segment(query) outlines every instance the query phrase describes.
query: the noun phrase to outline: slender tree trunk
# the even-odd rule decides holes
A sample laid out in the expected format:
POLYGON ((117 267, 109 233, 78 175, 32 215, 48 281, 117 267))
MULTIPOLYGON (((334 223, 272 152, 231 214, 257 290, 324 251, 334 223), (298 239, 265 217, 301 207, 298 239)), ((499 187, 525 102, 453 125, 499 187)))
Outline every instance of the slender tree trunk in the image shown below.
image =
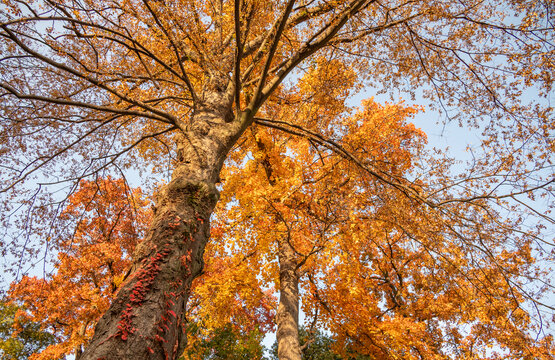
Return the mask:
POLYGON ((209 237, 210 226, 209 219, 219 196, 215 184, 218 180, 220 170, 227 153, 240 134, 235 123, 225 121, 225 117, 212 109, 196 113, 178 145, 178 163, 172 175, 172 180, 156 195, 156 208, 153 222, 144 240, 136 248, 131 274, 124 282, 110 308, 98 322, 93 338, 82 355, 80 360, 143 359, 175 359, 180 356, 185 345, 184 326, 185 308, 192 280, 202 271, 204 249, 209 237))
MULTIPOLYGON (((277 238, 278 244, 278 256, 280 276, 279 290, 280 292, 280 298, 276 317, 277 327, 276 339, 278 344, 278 358, 281 360, 301 360, 301 351, 299 341, 298 325, 299 309, 299 295, 298 284, 299 278, 297 270, 297 258, 288 236, 282 236, 277 238)), ((265 170, 269 184, 274 187, 276 181, 273 175, 273 167, 270 159, 268 155, 268 150, 263 142, 257 141, 258 149, 265 154, 262 164, 265 170)))
MULTIPOLYGON (((79 345, 75 347, 75 360, 80 360, 83 352, 82 346, 80 343, 79 345)), ((82 324, 80 328, 79 327, 78 335, 82 338, 84 337, 86 330, 87 327, 89 323, 87 322, 83 324, 82 324)))
POLYGON ((299 292, 298 285, 299 277, 297 271, 297 264, 294 250, 287 238, 283 237, 278 240, 278 254, 280 269, 280 298, 277 313, 277 329, 276 338, 278 345, 278 358, 281 360, 301 360, 301 353, 299 341, 298 325, 299 319, 299 292))

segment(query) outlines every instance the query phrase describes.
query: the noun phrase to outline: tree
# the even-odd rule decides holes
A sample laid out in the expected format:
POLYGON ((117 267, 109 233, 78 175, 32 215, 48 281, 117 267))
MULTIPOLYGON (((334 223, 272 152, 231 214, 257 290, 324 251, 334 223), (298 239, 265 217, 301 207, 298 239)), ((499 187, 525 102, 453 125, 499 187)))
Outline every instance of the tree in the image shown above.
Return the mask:
MULTIPOLYGON (((237 154, 253 154, 249 160, 239 158, 235 166, 229 165, 223 172, 226 182, 222 194, 221 206, 215 213, 226 228, 224 241, 218 239, 216 243, 224 245, 240 261, 245 251, 249 254, 250 269, 265 269, 257 275, 270 283, 275 281, 280 297, 276 320, 279 357, 283 359, 300 359, 301 353, 298 339, 299 283, 315 266, 319 253, 330 247, 330 243, 337 240, 336 232, 340 224, 353 215, 346 211, 348 201, 352 202, 358 187, 362 186, 355 173, 345 170, 345 163, 340 157, 324 153, 311 151, 310 143, 306 140, 280 136, 280 132, 268 131, 255 126, 241 144, 241 149, 237 154), (277 264, 266 267, 265 262, 275 263, 277 258, 277 264)), ((366 160, 371 158, 382 171, 388 168, 391 174, 401 174, 411 166, 411 156, 421 148, 423 134, 405 120, 417 110, 399 105, 381 106, 369 99, 364 104, 364 109, 348 119, 343 120, 346 125, 344 131, 357 154, 366 160)), ((329 72, 334 66, 330 65, 308 73, 307 78, 327 79, 323 72, 329 72)), ((310 111, 319 114, 324 109, 310 102, 310 111)), ((331 95, 325 95, 322 104, 329 104, 333 100, 331 95)), ((298 110, 295 115, 300 118, 303 111, 298 110)))
MULTIPOLYGON (((299 330, 300 338, 300 342, 302 349, 302 360, 366 360, 371 358, 363 355, 351 354, 346 357, 341 357, 332 350, 333 339, 317 329, 315 331, 309 332, 306 328, 302 327, 299 330)), ((278 360, 277 342, 272 345, 271 352, 271 360, 278 360)))
MULTIPOLYGON (((253 127, 252 134, 243 140, 234 166, 229 166, 222 172, 226 181, 217 215, 217 226, 225 226, 214 235, 216 245, 234 253, 238 262, 247 253, 252 269, 260 269, 258 276, 276 282, 276 289, 291 292, 280 299, 281 313, 286 321, 277 317, 277 339, 280 359, 296 359, 302 356, 296 333, 300 288, 304 290, 304 309, 314 323, 329 330, 336 341, 335 351, 345 357, 350 356, 346 349, 371 358, 456 358, 488 357, 488 346, 494 346, 516 358, 550 359, 554 351, 551 336, 539 341, 532 336, 538 329, 526 313, 525 294, 522 290, 524 276, 533 279, 534 265, 529 238, 514 239, 511 248, 507 247, 513 229, 494 221, 492 209, 484 206, 491 214, 456 204, 449 213, 436 212, 415 204, 379 183, 358 174, 349 162, 331 153, 312 152, 308 141, 253 127), (290 249, 287 261, 283 261, 283 247, 290 249), (472 238, 480 239, 478 244, 469 243, 472 238), (288 330, 280 334, 281 324, 288 330), (261 266, 264 260, 275 263, 261 266), (284 279, 282 272, 292 274, 284 279), (247 161, 241 154, 250 154, 247 161)), ((423 134, 403 119, 416 110, 398 105, 384 108, 368 100, 363 110, 343 122, 350 125, 345 135, 358 159, 371 158, 380 170, 399 176, 412 170, 416 161, 421 161, 423 134)), ((429 188, 424 181, 419 181, 423 189, 429 188)))
POLYGON ((221 328, 215 329, 214 334, 211 338, 206 339, 202 339, 191 346, 189 345, 185 352, 185 356, 179 359, 192 360, 215 360, 219 359, 224 360, 244 360, 255 359, 259 360, 263 359, 264 348, 261 344, 262 339, 260 331, 252 331, 243 336, 229 324, 221 328))
MULTIPOLYGON (((226 156, 246 129, 255 123, 312 139, 314 145, 332 150, 355 164, 367 175, 413 203, 456 218, 455 205, 469 207, 479 212, 485 202, 501 207, 517 206, 548 222, 553 220, 535 209, 521 196, 551 194, 552 123, 548 107, 519 103, 521 91, 531 87, 544 97, 552 88, 551 4, 509 1, 498 3, 408 1, 384 4, 374 0, 261 2, 255 1, 105 1, 90 2, 45 0, 31 3, 12 0, 2 10, 0 80, 1 93, 3 177, 3 223, 15 225, 26 237, 13 230, 7 235, 24 240, 12 242, 20 260, 34 252, 29 233, 48 242, 57 230, 48 211, 58 212, 63 203, 46 195, 57 190, 61 180, 72 182, 95 174, 127 168, 172 172, 172 180, 158 191, 152 225, 134 253, 132 272, 121 287, 114 302, 98 324, 82 359, 138 358, 176 358, 185 346, 183 335, 184 310, 192 279, 201 272, 203 251, 209 236, 209 219, 219 196, 216 186, 226 156), (432 167, 430 189, 423 190, 416 182, 381 172, 350 153, 341 132, 325 133, 318 122, 309 128, 271 117, 269 106, 281 103, 276 91, 316 55, 340 61, 356 69, 358 76, 388 89, 407 86, 412 90, 428 84, 427 90, 451 116, 456 106, 460 120, 483 129, 485 156, 477 158, 466 177, 454 178, 439 166, 432 167), (14 198, 26 199, 27 209, 12 206, 14 198), (58 164, 65 164, 62 177, 56 171, 58 164)), ((535 241, 541 244, 541 235, 526 232, 535 241)), ((518 219, 507 227, 518 229, 518 219)), ((479 240, 467 239, 470 244, 480 245, 479 240)), ((479 227, 479 219, 467 219, 479 227)))
POLYGON ((28 359, 31 354, 41 350, 54 342, 54 336, 50 333, 44 330, 42 324, 31 321, 25 316, 25 311, 20 307, 3 299, 0 303, 0 359, 5 360, 21 360, 28 359))

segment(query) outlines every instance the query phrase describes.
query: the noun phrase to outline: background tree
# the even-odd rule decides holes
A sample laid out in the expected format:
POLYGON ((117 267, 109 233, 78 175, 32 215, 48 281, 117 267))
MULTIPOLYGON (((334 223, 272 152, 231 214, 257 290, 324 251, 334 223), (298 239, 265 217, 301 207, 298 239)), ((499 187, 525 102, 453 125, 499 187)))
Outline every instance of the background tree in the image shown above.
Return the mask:
MULTIPOLYGON (((86 176, 127 168, 172 172, 172 180, 158 192, 152 226, 134 253, 132 275, 124 282, 111 308, 99 323, 83 359, 177 357, 184 345, 181 328, 192 278, 200 273, 204 248, 209 236, 209 219, 217 200, 216 184, 226 156, 243 133, 255 122, 308 138, 352 161, 369 176, 416 203, 456 217, 456 205, 479 211, 485 201, 500 207, 500 214, 526 212, 551 225, 553 219, 534 209, 526 196, 551 196, 552 173, 553 127, 548 106, 520 103, 522 91, 529 89, 547 97, 552 86, 552 20, 550 3, 505 1, 500 3, 404 1, 383 3, 371 0, 333 1, 176 1, 164 2, 136 1, 87 2, 46 0, 29 3, 12 0, 2 8, 0 73, 2 130, 1 151, 2 159, 3 226, 12 229, 4 236, 3 249, 11 246, 21 263, 43 245, 32 238, 50 241, 58 230, 51 222, 64 206, 59 196, 54 196, 66 179, 70 184, 86 176), (482 150, 460 179, 435 164, 424 174, 433 188, 425 192, 413 181, 377 171, 372 164, 364 164, 351 154, 340 132, 322 134, 317 123, 312 129, 271 117, 268 101, 294 70, 300 70, 316 55, 336 59, 355 69, 359 77, 386 90, 408 87, 410 93, 422 87, 444 107, 446 114, 483 131, 482 150), (160 334, 161 325, 167 325, 169 330, 160 334)), ((537 232, 520 229, 539 246, 548 246, 537 232)), ((536 296, 527 298, 539 306, 536 296)), ((468 220, 478 227, 481 221, 468 220)), ((475 245, 478 238, 468 238, 475 245)))
POLYGON ((25 313, 24 309, 6 300, 0 301, 0 359, 5 360, 23 360, 28 359, 32 354, 37 352, 54 343, 55 339, 51 333, 44 330, 43 324, 29 320, 25 313))
MULTIPOLYGON (((221 328, 213 329, 213 335, 209 338, 200 339, 187 347, 184 356, 179 359, 188 360, 215 360, 219 359, 224 360, 258 360, 265 359, 264 354, 265 347, 261 345, 263 336, 261 332, 255 330, 244 334, 239 333, 230 323, 221 328)), ((195 331, 189 328, 189 334, 195 336, 195 331)))
MULTIPOLYGON (((329 336, 323 332, 317 329, 310 331, 303 327, 302 326, 299 330, 301 349, 302 347, 302 360, 367 360, 372 358, 367 356, 351 353, 345 357, 342 357, 333 351, 333 346, 334 340, 329 336)), ((272 346, 270 353, 272 360, 279 360, 276 341, 272 346)), ((346 352, 349 353, 348 349, 346 352)))

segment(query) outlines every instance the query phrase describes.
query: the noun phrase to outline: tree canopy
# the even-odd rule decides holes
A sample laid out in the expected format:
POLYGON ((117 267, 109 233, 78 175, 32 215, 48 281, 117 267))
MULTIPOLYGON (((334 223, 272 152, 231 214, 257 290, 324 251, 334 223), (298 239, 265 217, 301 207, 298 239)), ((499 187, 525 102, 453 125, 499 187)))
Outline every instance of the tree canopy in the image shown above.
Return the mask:
MULTIPOLYGON (((407 355, 389 348, 392 339, 416 357, 439 352, 440 343, 454 344, 453 357, 489 345, 482 334, 489 333, 515 357, 537 356, 530 332, 537 332, 538 344, 548 350, 550 338, 543 333, 545 314, 555 310, 544 299, 553 289, 550 283, 553 240, 548 238, 552 219, 554 127, 550 98, 553 84, 553 6, 551 2, 507 0, 498 2, 456 1, 297 0, 277 1, 112 0, 108 1, 56 0, 5 0, 0 11, 0 125, 2 245, 3 254, 11 254, 7 267, 17 279, 35 259, 50 260, 59 243, 75 237, 64 215, 72 206, 69 197, 84 181, 139 173, 154 200, 152 221, 132 253, 129 275, 120 283, 114 300, 99 322, 82 359, 141 358, 176 358, 184 349, 185 308, 194 278, 202 273, 204 251, 209 239, 211 217, 222 189, 224 203, 247 201, 251 212, 268 199, 274 214, 263 211, 242 220, 246 234, 254 230, 249 223, 263 215, 283 234, 310 241, 288 258, 297 261, 309 252, 315 235, 290 225, 306 210, 317 230, 325 213, 345 220, 330 227, 334 245, 297 264, 314 266, 300 282, 309 298, 307 314, 319 313, 338 338, 382 358, 407 355), (380 106, 369 101, 353 114, 343 100, 367 85, 387 94, 425 95, 448 120, 479 134, 479 143, 469 149, 471 160, 463 164, 437 151, 421 151, 413 160, 395 149, 417 134, 404 128, 390 128, 382 117, 371 123, 380 106), (328 171, 331 177, 297 198, 289 192, 316 174, 328 171), (359 266, 362 276, 345 281, 352 266, 359 266), (247 160, 252 154, 263 171, 256 174, 247 160), (354 313, 367 313, 366 323, 349 317, 354 313), (235 198, 225 194, 225 186, 236 187, 235 198), (347 296, 361 299, 348 305, 340 301, 347 296), (423 343, 415 344, 423 333, 434 334, 423 343), (257 190, 240 196, 241 185, 257 190), (462 295, 475 294, 479 300, 465 301, 462 295), (336 283, 323 288, 323 276, 336 283), (152 189, 163 176, 167 183, 152 189)), ((235 230, 228 229, 220 236, 227 244, 235 230)))

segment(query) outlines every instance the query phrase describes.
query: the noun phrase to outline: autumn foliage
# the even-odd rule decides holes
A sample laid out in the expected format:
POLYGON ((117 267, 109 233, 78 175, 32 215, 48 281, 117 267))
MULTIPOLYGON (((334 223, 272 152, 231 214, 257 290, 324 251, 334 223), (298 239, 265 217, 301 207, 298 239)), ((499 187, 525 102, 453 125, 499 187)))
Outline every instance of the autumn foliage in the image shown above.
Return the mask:
POLYGON ((329 330, 339 353, 347 348, 374 358, 512 358, 549 359, 553 354, 552 337, 546 327, 551 314, 553 242, 549 237, 554 220, 553 159, 555 125, 550 97, 553 89, 553 5, 551 1, 305 0, 94 0, 3 0, 0 13, 0 225, 3 229, 0 245, 9 275, 19 280, 27 265, 41 262, 48 271, 49 256, 55 253, 54 271, 40 279, 27 276, 12 285, 11 296, 26 305, 28 321, 41 323, 60 340, 36 357, 53 358, 72 352, 86 360, 144 360, 177 358, 185 349, 184 324, 195 320, 203 345, 221 334, 270 330, 274 311, 278 330, 288 328, 295 360, 301 357, 296 333, 299 298, 311 324, 329 330), (408 121, 421 108, 397 101, 382 106, 369 99, 354 110, 347 101, 362 89, 414 100, 421 97, 439 111, 445 126, 458 125, 470 133, 463 160, 424 146, 425 136, 408 121), (114 176, 140 176, 147 189, 160 185, 148 200, 114 176), (272 291, 280 289, 279 308, 272 308, 272 291))

